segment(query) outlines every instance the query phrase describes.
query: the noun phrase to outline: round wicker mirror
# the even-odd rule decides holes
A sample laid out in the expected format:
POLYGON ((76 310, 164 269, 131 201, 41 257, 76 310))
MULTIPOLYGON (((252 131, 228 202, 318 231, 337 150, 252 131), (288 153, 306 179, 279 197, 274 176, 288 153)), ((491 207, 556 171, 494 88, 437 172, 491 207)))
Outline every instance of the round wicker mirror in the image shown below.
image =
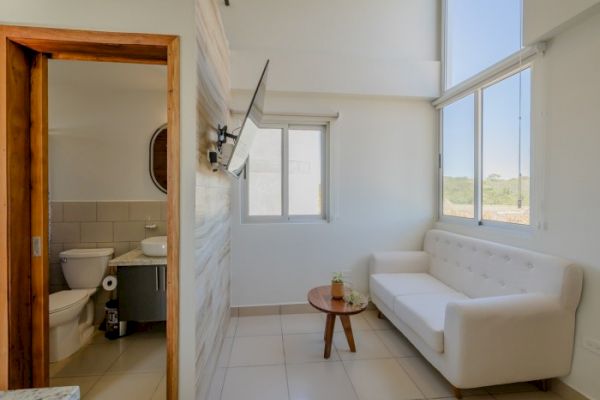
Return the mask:
POLYGON ((150 142, 150 157, 149 170, 152 180, 158 189, 167 194, 167 126, 165 123, 155 131, 150 142))

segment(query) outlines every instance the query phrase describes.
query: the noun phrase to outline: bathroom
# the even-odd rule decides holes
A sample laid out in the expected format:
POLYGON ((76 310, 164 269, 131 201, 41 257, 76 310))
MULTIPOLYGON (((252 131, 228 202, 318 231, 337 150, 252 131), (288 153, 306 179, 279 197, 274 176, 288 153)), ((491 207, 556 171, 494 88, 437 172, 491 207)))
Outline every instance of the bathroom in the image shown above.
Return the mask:
POLYGON ((48 65, 48 171, 50 227, 49 234, 49 364, 50 383, 54 386, 79 385, 83 399, 128 398, 129 392, 136 398, 158 399, 165 398, 166 353, 165 342, 166 306, 167 164, 166 160, 167 72, 166 66, 116 63, 49 60, 48 65), (105 324, 105 305, 111 299, 118 299, 119 325, 105 324), (112 276, 106 285, 107 291, 101 285, 105 276, 112 276), (144 388, 145 393, 140 395, 139 388, 144 388))

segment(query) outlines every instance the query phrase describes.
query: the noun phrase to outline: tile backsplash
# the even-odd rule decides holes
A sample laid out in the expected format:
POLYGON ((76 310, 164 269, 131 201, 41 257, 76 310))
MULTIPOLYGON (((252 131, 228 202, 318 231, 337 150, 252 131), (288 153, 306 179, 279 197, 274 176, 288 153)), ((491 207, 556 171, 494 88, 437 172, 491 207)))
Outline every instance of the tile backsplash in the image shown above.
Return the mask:
POLYGON ((96 248, 107 247, 114 248, 115 252, 114 256, 118 256, 138 247, 141 240, 147 237, 166 235, 166 202, 154 201, 122 201, 118 202, 50 202, 50 261, 49 288, 51 293, 68 288, 60 266, 59 253, 64 250, 79 248, 96 248), (156 225, 155 229, 147 229, 147 225, 156 225))

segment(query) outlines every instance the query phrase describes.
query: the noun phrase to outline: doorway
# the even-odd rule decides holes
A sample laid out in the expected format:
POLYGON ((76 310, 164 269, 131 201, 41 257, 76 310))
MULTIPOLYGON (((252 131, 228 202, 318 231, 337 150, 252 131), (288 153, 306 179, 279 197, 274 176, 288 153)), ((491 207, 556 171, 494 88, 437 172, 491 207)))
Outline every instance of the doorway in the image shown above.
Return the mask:
POLYGON ((166 272, 167 314, 166 339, 167 355, 167 399, 177 399, 178 382, 179 270, 179 56, 179 40, 177 36, 86 31, 8 26, 0 26, 0 292, 0 390, 48 386, 49 376, 48 315, 49 311, 48 276, 48 225, 48 59, 153 64, 167 65, 167 126, 168 132, 167 177, 169 190, 167 196, 167 263, 169 267, 166 272))

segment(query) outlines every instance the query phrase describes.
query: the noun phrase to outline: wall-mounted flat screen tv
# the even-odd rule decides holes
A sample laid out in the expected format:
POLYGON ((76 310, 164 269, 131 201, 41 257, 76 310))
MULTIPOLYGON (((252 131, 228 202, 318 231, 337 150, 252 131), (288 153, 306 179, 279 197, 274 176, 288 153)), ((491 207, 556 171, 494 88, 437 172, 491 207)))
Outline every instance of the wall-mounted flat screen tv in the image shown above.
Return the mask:
POLYGON ((226 169, 229 173, 239 177, 244 168, 249 155, 250 149, 259 129, 263 117, 264 109, 264 102, 269 63, 268 59, 261 75, 242 124, 231 155, 227 164, 226 169))

